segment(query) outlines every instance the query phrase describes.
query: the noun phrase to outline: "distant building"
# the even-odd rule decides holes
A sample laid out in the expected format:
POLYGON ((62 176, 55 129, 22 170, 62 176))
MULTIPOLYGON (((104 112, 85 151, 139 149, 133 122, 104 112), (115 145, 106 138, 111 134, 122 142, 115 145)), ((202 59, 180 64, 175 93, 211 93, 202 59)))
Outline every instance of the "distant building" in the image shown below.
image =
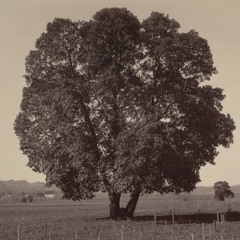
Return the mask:
POLYGON ((55 196, 55 192, 53 191, 46 191, 44 194, 45 197, 50 198, 54 198, 55 196))
POLYGON ((44 194, 45 197, 50 198, 54 198, 54 194, 44 194))

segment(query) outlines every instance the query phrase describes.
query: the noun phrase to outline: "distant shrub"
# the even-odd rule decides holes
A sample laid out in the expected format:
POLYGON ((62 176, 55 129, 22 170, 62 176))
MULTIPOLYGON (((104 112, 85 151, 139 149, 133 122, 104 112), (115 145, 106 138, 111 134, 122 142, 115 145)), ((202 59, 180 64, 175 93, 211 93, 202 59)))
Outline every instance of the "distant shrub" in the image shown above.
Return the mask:
POLYGON ((28 195, 28 200, 29 202, 33 202, 33 196, 32 195, 28 195))
POLYGON ((44 193, 42 192, 38 192, 34 194, 36 197, 44 197, 44 193))
POLYGON ((23 197, 22 197, 21 201, 25 203, 27 202, 27 200, 25 196, 23 197))
POLYGON ((6 195, 5 192, 1 191, 0 193, 0 197, 2 197, 6 195))
POLYGON ((33 196, 31 195, 26 195, 22 197, 21 202, 27 203, 28 202, 33 202, 33 196))

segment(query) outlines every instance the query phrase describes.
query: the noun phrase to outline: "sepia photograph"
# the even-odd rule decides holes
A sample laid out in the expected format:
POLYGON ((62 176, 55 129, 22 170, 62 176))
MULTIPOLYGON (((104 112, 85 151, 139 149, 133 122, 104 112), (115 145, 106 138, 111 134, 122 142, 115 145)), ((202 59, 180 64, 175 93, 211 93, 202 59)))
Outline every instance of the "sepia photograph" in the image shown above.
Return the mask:
POLYGON ((0 8, 0 240, 204 240, 240 240, 240 129, 240 89, 240 0, 234 0, 87 0, 1 0, 0 8))

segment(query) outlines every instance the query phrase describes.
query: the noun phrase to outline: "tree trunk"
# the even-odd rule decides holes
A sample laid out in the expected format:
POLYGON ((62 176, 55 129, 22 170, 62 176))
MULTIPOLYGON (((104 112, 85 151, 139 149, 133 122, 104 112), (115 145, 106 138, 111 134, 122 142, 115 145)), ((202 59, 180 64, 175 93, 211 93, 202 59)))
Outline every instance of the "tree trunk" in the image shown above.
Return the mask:
POLYGON ((133 215, 136 208, 137 203, 141 192, 139 191, 135 191, 130 194, 130 199, 126 207, 127 208, 120 208, 120 201, 121 193, 113 192, 108 192, 109 198, 110 215, 109 217, 113 219, 126 219, 128 218, 133 219, 133 215))
POLYGON ((113 219, 121 218, 120 203, 120 201, 121 193, 113 192, 108 192, 109 198, 110 215, 109 217, 113 219))
POLYGON ((138 200, 140 195, 140 191, 135 191, 130 194, 130 199, 126 207, 126 217, 130 218, 131 220, 133 217, 134 211, 135 211, 138 200))

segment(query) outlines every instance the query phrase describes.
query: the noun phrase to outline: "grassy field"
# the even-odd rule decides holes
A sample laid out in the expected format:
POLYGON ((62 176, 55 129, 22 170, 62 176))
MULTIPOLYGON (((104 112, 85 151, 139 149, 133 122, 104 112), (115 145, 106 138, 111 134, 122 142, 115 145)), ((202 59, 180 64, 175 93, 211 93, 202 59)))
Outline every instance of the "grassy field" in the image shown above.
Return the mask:
MULTIPOLYGON (((98 194, 95 199, 88 201, 75 202, 64 200, 35 201, 34 203, 22 204, 17 203, 11 204, 0 204, 0 240, 7 240, 94 240, 137 240, 164 239, 168 240, 193 239, 240 239, 240 200, 238 197, 231 201, 219 202, 213 201, 211 196, 193 196, 185 195, 177 196, 173 195, 167 196, 162 196, 158 194, 147 195, 141 196, 135 213, 135 217, 134 221, 129 220, 125 221, 114 221, 107 218, 108 214, 108 202, 106 194, 98 194), (231 207, 231 214, 225 214, 226 221, 217 223, 217 212, 221 222, 221 214, 226 213, 231 207)), ((127 196, 124 196, 122 200, 123 206, 127 201, 127 196)))

